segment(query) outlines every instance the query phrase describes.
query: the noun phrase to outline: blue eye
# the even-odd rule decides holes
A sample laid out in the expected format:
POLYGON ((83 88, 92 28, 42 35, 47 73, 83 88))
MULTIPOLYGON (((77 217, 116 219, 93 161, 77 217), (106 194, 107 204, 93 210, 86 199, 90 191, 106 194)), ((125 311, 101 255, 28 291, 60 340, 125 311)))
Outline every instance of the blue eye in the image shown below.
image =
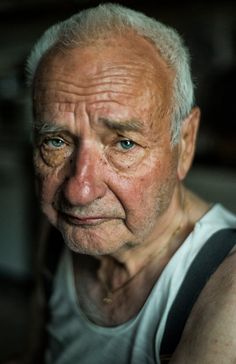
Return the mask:
POLYGON ((48 139, 47 138, 46 143, 49 147, 58 148, 62 147, 65 143, 62 139, 58 138, 50 138, 52 139, 48 139))
POLYGON ((135 144, 132 140, 126 139, 128 140, 121 140, 119 143, 122 148, 122 149, 127 150, 132 149, 135 145, 135 144))

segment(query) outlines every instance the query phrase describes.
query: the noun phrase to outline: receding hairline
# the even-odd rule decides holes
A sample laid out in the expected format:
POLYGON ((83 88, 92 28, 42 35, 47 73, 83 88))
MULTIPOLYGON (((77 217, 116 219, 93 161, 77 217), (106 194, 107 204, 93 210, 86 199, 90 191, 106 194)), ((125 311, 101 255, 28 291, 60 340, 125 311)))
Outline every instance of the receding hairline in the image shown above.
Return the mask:
POLYGON ((120 42, 123 48, 127 42, 127 46, 133 44, 134 54, 144 61, 142 62, 150 67, 151 65, 156 71, 156 65, 157 67, 159 62, 170 74, 172 79, 175 77, 176 71, 171 65, 169 65, 165 57, 161 53, 152 40, 144 36, 139 34, 136 30, 127 25, 127 32, 120 34, 116 34, 113 30, 108 33, 100 34, 96 38, 92 38, 85 41, 81 43, 66 46, 60 41, 56 43, 43 54, 36 70, 36 74, 43 64, 44 64, 51 58, 65 54, 66 56, 71 50, 75 50, 92 49, 97 50, 98 54, 101 53, 103 48, 112 48, 116 49, 120 42), (141 45, 137 47, 137 43, 135 43, 138 39, 141 45), (141 49, 146 52, 141 54, 139 52, 141 49))

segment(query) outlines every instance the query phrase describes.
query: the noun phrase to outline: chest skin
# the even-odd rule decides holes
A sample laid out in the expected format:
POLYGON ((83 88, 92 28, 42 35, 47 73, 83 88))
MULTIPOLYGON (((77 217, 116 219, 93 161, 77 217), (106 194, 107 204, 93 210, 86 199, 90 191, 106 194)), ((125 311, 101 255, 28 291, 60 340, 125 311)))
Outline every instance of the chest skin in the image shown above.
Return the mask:
POLYGON ((104 299, 108 294, 107 289, 100 281, 97 276, 99 267, 99 263, 94 258, 87 256, 83 256, 73 255, 74 279, 78 303, 89 320, 98 325, 109 327, 119 325, 126 322, 136 316, 145 303, 153 287, 165 266, 168 258, 161 259, 157 268, 153 262, 143 269, 124 285, 114 291, 111 295, 112 302, 106 303, 105 304, 104 299), (75 265, 79 265, 80 269, 75 270, 75 265))

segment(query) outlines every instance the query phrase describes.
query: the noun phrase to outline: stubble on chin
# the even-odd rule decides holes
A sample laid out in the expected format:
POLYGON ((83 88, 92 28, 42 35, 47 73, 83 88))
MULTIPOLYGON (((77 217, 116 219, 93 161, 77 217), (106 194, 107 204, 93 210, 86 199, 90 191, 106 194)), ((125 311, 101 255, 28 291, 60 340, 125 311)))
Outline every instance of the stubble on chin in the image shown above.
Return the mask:
POLYGON ((122 221, 118 222, 120 223, 115 223, 112 228, 113 222, 105 222, 99 225, 93 226, 88 226, 80 227, 71 225, 66 227, 64 223, 59 223, 58 228, 62 234, 64 240, 69 249, 76 253, 77 253, 95 256, 111 254, 116 252, 118 250, 126 243, 123 237, 122 238, 121 230, 124 235, 124 229, 118 225, 122 225, 122 221))

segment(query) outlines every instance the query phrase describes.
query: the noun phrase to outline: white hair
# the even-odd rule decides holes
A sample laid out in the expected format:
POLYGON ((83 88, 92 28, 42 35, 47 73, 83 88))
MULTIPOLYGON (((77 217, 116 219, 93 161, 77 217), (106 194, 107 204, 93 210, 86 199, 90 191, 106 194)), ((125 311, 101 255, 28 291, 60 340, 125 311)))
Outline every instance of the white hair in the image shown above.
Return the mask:
POLYGON ((78 47, 82 45, 86 45, 112 33, 123 35, 127 35, 127 29, 131 29, 139 35, 150 41, 160 54, 169 67, 173 70, 175 75, 173 87, 173 93, 169 111, 172 118, 172 145, 178 143, 181 127, 181 122, 187 117, 193 106, 194 99, 193 84, 190 69, 189 53, 183 43, 183 41, 176 31, 160 22, 141 13, 116 4, 106 3, 90 9, 84 10, 74 15, 68 19, 52 26, 46 31, 35 45, 28 59, 26 67, 28 75, 27 80, 30 86, 32 85, 37 69, 43 57, 48 51, 57 46, 62 49, 78 47))

